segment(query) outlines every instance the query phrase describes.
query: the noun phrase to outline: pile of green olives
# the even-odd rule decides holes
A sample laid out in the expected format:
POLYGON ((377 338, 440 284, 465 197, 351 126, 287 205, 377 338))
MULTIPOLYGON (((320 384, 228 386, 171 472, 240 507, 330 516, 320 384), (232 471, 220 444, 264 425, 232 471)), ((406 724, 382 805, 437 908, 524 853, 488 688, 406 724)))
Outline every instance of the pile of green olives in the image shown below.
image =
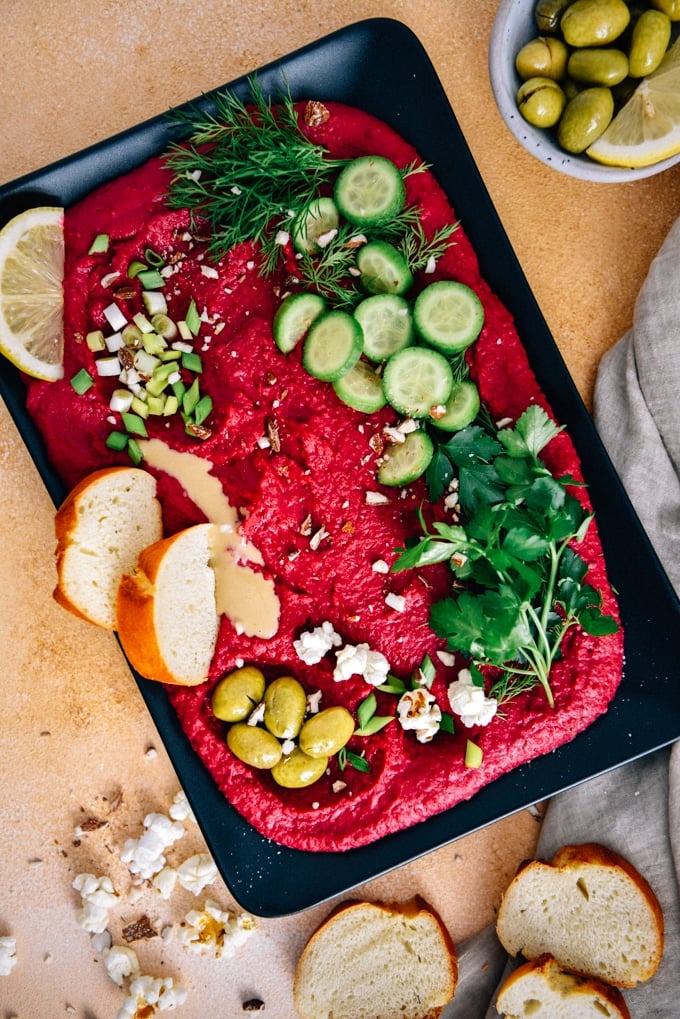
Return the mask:
POLYGON ((316 782, 326 771, 330 757, 338 753, 349 741, 355 729, 353 715, 343 706, 331 706, 307 717, 307 694, 301 683, 293 676, 281 676, 267 683, 263 672, 255 666, 247 665, 228 673, 215 686, 211 701, 212 711, 217 718, 230 724, 226 737, 227 746, 239 760, 254 768, 269 770, 276 783, 285 788, 303 788, 316 782), (253 724, 249 720, 259 705, 263 705, 262 724, 253 724), (284 745, 289 742, 295 744, 289 753, 284 745))
POLYGON ((555 130, 557 142, 567 153, 583 153, 605 130, 616 113, 632 94, 640 81, 658 68, 669 46, 673 21, 680 21, 680 0, 536 0, 534 19, 539 35, 524 45, 516 55, 515 68, 522 82, 517 93, 518 108, 523 117, 534 126, 555 130))

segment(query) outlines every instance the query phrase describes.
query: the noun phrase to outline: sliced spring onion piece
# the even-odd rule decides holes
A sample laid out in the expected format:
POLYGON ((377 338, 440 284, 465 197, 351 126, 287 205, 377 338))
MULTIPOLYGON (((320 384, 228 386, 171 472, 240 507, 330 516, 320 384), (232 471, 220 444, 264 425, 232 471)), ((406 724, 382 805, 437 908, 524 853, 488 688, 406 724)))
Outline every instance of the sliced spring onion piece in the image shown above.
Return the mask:
POLYGON ((133 260, 128 264, 127 274, 128 278, 133 279, 137 277, 140 272, 147 270, 148 266, 144 263, 137 260, 133 260))
POLYGON ((150 248, 146 248, 144 253, 144 257, 149 265, 155 268, 161 268, 164 264, 164 260, 162 256, 150 248))
POLYGON ((123 423, 128 432, 144 437, 148 435, 144 419, 139 415, 134 413, 129 412, 121 414, 123 423))
POLYGON ((210 414, 213 408, 213 403, 212 399, 209 395, 205 395, 197 403, 193 413, 193 417, 196 424, 202 424, 210 414))
POLYGON ((114 302, 103 309, 103 314, 110 326, 115 332, 123 329, 128 324, 128 320, 118 306, 114 302))
POLYGON ((129 437, 127 434, 117 430, 115 430, 110 433, 105 441, 106 448, 116 451, 123 451, 127 446, 129 441, 129 437))
POLYGON ((473 768, 477 768, 481 766, 483 758, 483 752, 481 747, 470 740, 467 740, 466 745, 465 757, 464 762, 466 767, 473 768))
POLYGON ((133 393, 127 389, 119 388, 114 391, 110 399, 109 404, 110 409, 115 412, 121 413, 129 411, 133 400, 133 393))
POLYGON ((86 335, 86 344, 89 350, 96 353, 104 350, 106 347, 104 335, 102 330, 93 330, 86 335))
POLYGON ((109 242, 109 234, 97 234, 95 237, 88 251, 88 254, 92 254, 105 252, 108 250, 109 242))
POLYGON ((182 398, 182 408, 185 414, 192 415, 200 399, 199 384, 196 378, 188 389, 187 388, 182 398))
POLYGON ((139 270, 138 278, 145 290, 156 290, 162 288, 165 284, 165 280, 158 270, 154 269, 139 270))
POLYGON ((142 334, 149 333, 154 331, 152 324, 143 313, 139 312, 133 316, 133 321, 142 334))
POLYGON ((110 377, 119 375, 121 370, 121 364, 117 355, 99 358, 96 361, 96 369, 99 376, 104 377, 110 377))
POLYGON ((192 351, 193 352, 184 352, 181 359, 183 368, 198 374, 202 373, 203 367, 200 355, 192 351))
POLYGON ((200 329, 201 321, 194 299, 192 299, 189 305, 184 321, 191 332, 193 336, 197 336, 200 329))
POLYGON ((143 455, 140 446, 134 439, 130 438, 128 439, 127 448, 128 454, 134 465, 137 465, 143 461, 143 455))
MULTIPOLYGON (((167 313, 167 303, 164 294, 154 290, 149 290, 145 289, 142 293, 142 299, 147 315, 153 319, 155 315, 167 313)), ((140 273, 140 280, 142 280, 142 276, 140 273)))
POLYGON ((90 389, 94 384, 94 380, 88 371, 84 368, 82 368, 74 375, 70 381, 72 387, 77 394, 82 395, 90 389))

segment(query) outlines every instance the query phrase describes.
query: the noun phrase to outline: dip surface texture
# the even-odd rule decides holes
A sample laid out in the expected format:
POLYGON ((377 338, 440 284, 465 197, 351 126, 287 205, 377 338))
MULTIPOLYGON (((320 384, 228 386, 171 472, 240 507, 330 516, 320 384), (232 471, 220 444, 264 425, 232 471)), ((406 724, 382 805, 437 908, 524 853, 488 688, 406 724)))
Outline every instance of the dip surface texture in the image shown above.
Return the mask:
MULTIPOLYGON (((173 267, 164 289, 170 317, 181 320, 192 297, 203 320, 196 348, 203 360, 201 390, 212 397, 211 435, 203 441, 186 436, 180 417, 148 419, 149 435, 176 449, 207 459, 230 505, 237 511, 249 567, 271 581, 281 607, 274 637, 249 636, 223 615, 209 682, 199 687, 167 689, 188 738, 228 800, 257 830, 273 840, 306 851, 348 850, 412 825, 455 805, 504 773, 572 739, 605 711, 622 677, 623 633, 593 639, 579 629, 571 630, 551 677, 556 706, 551 710, 540 687, 514 698, 488 726, 439 733, 424 745, 394 721, 371 737, 352 736, 348 749, 366 758, 367 773, 331 760, 327 775, 307 789, 281 789, 267 773, 244 766, 225 746, 225 725, 212 715, 211 690, 222 675, 242 663, 259 665, 268 678, 294 674, 310 693, 321 690, 321 707, 343 704, 352 711, 373 689, 359 675, 336 683, 333 651, 315 665, 305 665, 292 646, 301 633, 329 621, 345 646, 366 643, 388 659, 392 673, 406 681, 428 653, 437 667, 432 690, 443 711, 450 711, 446 690, 466 662, 447 668, 436 655, 446 647, 427 625, 430 606, 450 592, 451 574, 444 565, 392 574, 373 569, 376 563, 393 564, 398 548, 420 533, 417 512, 427 497, 422 481, 403 489, 381 489, 375 477, 384 427, 398 422, 392 409, 366 416, 342 404, 330 386, 309 376, 301 367, 299 350, 283 356, 272 341, 272 319, 280 301, 284 281, 265 280, 258 272, 257 251, 246 243, 212 263, 187 211, 169 211, 164 200, 171 178, 159 158, 96 191, 66 214, 65 379, 54 384, 30 383, 29 408, 44 437, 53 463, 69 487, 107 463, 129 463, 126 454, 109 451, 104 441, 117 424, 108 404, 114 381, 96 377, 93 388, 78 396, 68 381, 84 366, 94 375, 94 356, 83 339, 90 330, 105 327, 104 309, 115 300, 128 316, 141 308, 139 286, 126 280, 127 265, 151 247, 173 267), (484 750, 481 768, 464 767, 466 740, 472 739, 484 750), (111 237, 107 253, 87 254, 95 234, 111 237), (379 492, 387 500, 376 506, 370 493, 379 492)), ((484 330, 469 354, 470 373, 494 419, 515 418, 534 402, 548 409, 509 314, 480 277, 476 257, 461 227, 432 275, 416 282, 416 288, 437 278, 455 278, 475 289, 485 308, 484 330)), ((388 127, 363 112, 329 103, 329 121, 306 132, 338 158, 381 153, 402 167, 418 158, 414 150, 388 127)), ((422 206, 422 225, 428 234, 455 219, 455 213, 430 172, 407 177, 408 202, 422 206)), ((207 518, 173 475, 150 468, 157 477, 166 534, 207 518)), ((603 595, 603 611, 618 617, 594 521, 578 551, 589 566, 588 582, 603 595)), ((569 437, 563 431, 548 446, 543 457, 553 473, 581 477, 578 459, 569 437)), ((378 715, 395 714, 396 697, 377 691, 378 715)), ((577 489, 577 497, 588 506, 587 490, 577 489)), ((224 553, 238 556, 238 543, 224 553)))

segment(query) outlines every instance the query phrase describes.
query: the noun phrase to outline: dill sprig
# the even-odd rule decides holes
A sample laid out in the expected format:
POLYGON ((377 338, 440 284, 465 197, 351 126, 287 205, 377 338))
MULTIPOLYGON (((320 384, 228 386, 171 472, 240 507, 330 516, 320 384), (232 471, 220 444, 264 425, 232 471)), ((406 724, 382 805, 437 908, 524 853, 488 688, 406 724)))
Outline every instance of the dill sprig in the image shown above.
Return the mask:
POLYGON ((247 106, 233 93, 216 93, 214 113, 207 113, 194 106, 176 115, 176 122, 190 129, 187 141, 171 145, 166 163, 173 172, 168 199, 170 207, 189 209, 193 216, 208 221, 211 237, 208 250, 216 258, 243 241, 258 241, 265 249, 273 244, 277 230, 290 221, 290 212, 306 207, 346 161, 331 159, 324 148, 311 142, 302 132, 290 93, 283 94, 274 109, 253 77, 249 82, 252 103, 247 106))
POLYGON ((425 269, 432 258, 436 262, 448 249, 451 237, 458 228, 459 222, 448 224, 436 231, 432 238, 428 239, 425 234, 418 214, 411 224, 411 229, 403 234, 398 245, 408 264, 412 273, 425 269))

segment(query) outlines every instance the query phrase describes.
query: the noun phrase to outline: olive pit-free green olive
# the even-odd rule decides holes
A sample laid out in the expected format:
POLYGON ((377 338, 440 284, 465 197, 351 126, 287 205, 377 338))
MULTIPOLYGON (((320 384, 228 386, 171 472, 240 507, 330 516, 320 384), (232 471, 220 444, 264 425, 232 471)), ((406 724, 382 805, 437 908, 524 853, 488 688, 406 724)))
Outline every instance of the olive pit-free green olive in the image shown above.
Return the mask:
POLYGON ((651 6, 668 15, 671 21, 680 21, 680 0, 651 0, 651 6))
POLYGON ((307 700, 305 691, 301 684, 293 676, 282 676, 272 681, 267 687, 264 694, 264 723, 269 732, 280 739, 291 739, 297 736, 302 725, 307 706, 307 700))
POLYGON ((324 773, 328 765, 328 757, 313 758, 304 753, 298 746, 290 754, 282 756, 280 761, 272 768, 271 775, 280 786, 287 788, 303 788, 316 782, 324 773))
POLYGON ((566 43, 571 46, 578 47, 605 45, 617 39, 628 26, 630 19, 630 11, 624 0, 575 0, 564 12, 560 21, 560 29, 566 43))
POLYGON ((278 739, 265 729, 245 722, 238 722, 230 727, 227 733, 226 741, 229 748, 236 757, 244 763, 258 769, 271 769, 282 759, 282 748, 278 739))
POLYGON ((555 37, 539 37, 531 40, 522 47, 516 56, 515 65, 518 75, 524 80, 537 76, 559 80, 564 77, 568 56, 568 49, 562 40, 555 37))
POLYGON ((573 98, 566 106, 557 128, 557 140, 561 147, 573 154, 581 153, 601 135, 611 121, 614 110, 614 103, 611 90, 605 87, 586 88, 573 98))
POLYGON ((299 734, 299 745, 301 750, 311 757, 315 758, 332 756, 347 744, 354 731, 354 720, 350 712, 342 706, 335 706, 325 709, 310 717, 303 725, 299 734))
POLYGON ((573 51, 569 57, 567 68, 569 76, 577 82, 588 85, 602 85, 610 87, 618 84, 625 79, 628 73, 628 57, 622 50, 611 48, 598 48, 584 47, 573 51))
POLYGON ((522 83, 517 94, 517 103, 519 111, 525 120, 537 127, 546 128, 554 126, 559 120, 566 103, 566 98, 563 91, 557 82, 549 78, 534 77, 522 83))
POLYGON ((570 4, 574 0, 537 0, 534 10, 534 17, 536 25, 539 31, 550 33, 559 31, 560 19, 564 11, 570 4))
POLYGON ((668 15, 659 10, 649 9, 642 13, 635 23, 632 32, 629 53, 629 74, 635 78, 641 78, 650 74, 658 68, 666 52, 671 37, 671 21, 668 15))
POLYGON ((237 722, 245 720, 261 700, 265 690, 265 678, 261 670, 253 666, 245 666, 228 674, 220 680, 214 689, 211 702, 213 714, 221 720, 228 722, 237 722))

